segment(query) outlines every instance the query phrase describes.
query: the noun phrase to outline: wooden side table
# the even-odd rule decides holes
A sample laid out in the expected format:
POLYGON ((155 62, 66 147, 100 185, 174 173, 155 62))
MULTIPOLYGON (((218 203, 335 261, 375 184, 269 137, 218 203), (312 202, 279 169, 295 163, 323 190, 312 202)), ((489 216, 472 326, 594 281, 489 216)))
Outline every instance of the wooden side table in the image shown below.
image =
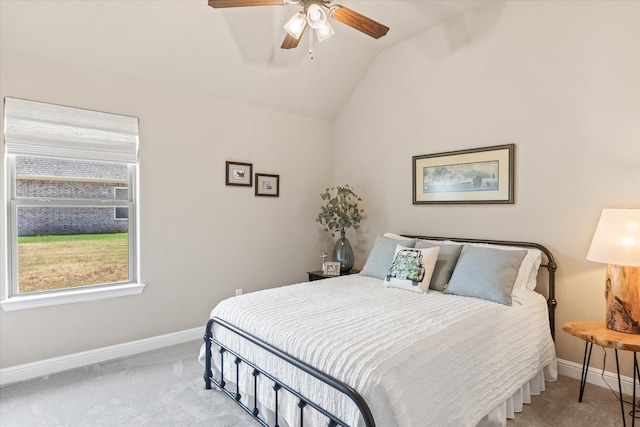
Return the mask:
MULTIPOLYGON (((338 277, 339 276, 325 275, 322 270, 318 270, 316 271, 311 271, 307 272, 308 276, 308 281, 320 280, 334 277, 338 277)), ((361 271, 359 270, 353 269, 348 272, 344 273, 341 273, 340 276, 355 274, 359 273, 361 271)))
POLYGON ((640 334, 631 334, 614 331, 607 328, 604 322, 568 322, 563 325, 563 331, 579 338, 585 341, 585 350, 584 355, 580 389, 579 402, 582 402, 587 376, 593 344, 614 349, 615 353, 618 383, 620 395, 620 401, 623 424, 626 427, 624 404, 622 396, 622 390, 618 357, 618 350, 633 351, 633 397, 632 426, 635 426, 636 384, 637 379, 640 380, 640 371, 638 365, 637 352, 640 352, 640 334))

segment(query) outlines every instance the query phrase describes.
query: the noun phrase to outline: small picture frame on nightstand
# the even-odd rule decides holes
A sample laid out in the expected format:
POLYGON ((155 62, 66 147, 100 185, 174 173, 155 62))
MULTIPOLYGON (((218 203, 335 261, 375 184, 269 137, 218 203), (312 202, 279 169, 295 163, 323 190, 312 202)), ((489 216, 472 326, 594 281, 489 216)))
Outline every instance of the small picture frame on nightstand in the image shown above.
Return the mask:
POLYGON ((340 274, 340 269, 341 263, 339 262, 325 262, 325 269, 324 274, 328 276, 339 276, 340 274))

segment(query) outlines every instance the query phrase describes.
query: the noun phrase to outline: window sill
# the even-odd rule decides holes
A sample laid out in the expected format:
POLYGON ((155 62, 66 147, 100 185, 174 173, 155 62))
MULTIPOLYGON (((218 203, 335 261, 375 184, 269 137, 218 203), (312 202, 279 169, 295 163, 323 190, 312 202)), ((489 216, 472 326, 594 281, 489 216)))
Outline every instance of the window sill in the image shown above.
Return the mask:
POLYGON ((6 312, 60 305, 83 302, 141 294, 145 286, 144 284, 130 283, 126 284, 98 287, 92 287, 79 289, 67 290, 63 292, 48 293, 28 295, 23 295, 11 297, 0 303, 1 308, 6 312))

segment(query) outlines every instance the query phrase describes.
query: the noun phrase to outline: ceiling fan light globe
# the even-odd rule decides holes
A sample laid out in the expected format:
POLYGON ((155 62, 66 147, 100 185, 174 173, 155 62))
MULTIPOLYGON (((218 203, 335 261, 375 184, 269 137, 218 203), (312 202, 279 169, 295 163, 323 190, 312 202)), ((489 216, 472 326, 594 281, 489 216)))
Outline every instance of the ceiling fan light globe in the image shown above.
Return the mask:
POLYGON ((319 41, 322 41, 330 37, 335 34, 335 32, 331 25, 327 22, 325 22, 325 24, 319 27, 316 31, 317 36, 319 41))
POLYGON ((316 30, 322 26, 327 23, 327 19, 325 11, 319 5, 314 3, 309 6, 307 10, 307 17, 308 23, 310 27, 316 30))
POLYGON ((304 31, 307 25, 307 18, 303 12, 299 12, 291 18, 284 27, 289 34, 296 39, 299 39, 304 31))

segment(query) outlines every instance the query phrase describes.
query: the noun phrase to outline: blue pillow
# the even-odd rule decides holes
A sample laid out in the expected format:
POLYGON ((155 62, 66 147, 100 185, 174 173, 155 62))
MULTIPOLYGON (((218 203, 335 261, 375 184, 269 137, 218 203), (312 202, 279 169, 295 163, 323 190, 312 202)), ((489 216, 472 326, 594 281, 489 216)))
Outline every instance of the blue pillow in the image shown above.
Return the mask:
POLYGON ((366 276, 378 278, 382 280, 385 280, 395 256, 395 251, 398 244, 409 248, 413 248, 416 242, 416 239, 395 239, 383 236, 384 235, 378 235, 374 243, 373 247, 365 264, 360 274, 366 276))
POLYGON ((507 305, 512 305, 511 293, 521 262, 527 254, 527 250, 505 250, 483 247, 464 245, 450 280, 443 293, 479 298, 507 305))
POLYGON ((455 267, 463 246, 462 244, 436 244, 424 241, 425 240, 419 240, 415 246, 416 249, 425 248, 440 247, 435 267, 430 281, 429 288, 442 292, 445 288, 450 279, 455 267))

